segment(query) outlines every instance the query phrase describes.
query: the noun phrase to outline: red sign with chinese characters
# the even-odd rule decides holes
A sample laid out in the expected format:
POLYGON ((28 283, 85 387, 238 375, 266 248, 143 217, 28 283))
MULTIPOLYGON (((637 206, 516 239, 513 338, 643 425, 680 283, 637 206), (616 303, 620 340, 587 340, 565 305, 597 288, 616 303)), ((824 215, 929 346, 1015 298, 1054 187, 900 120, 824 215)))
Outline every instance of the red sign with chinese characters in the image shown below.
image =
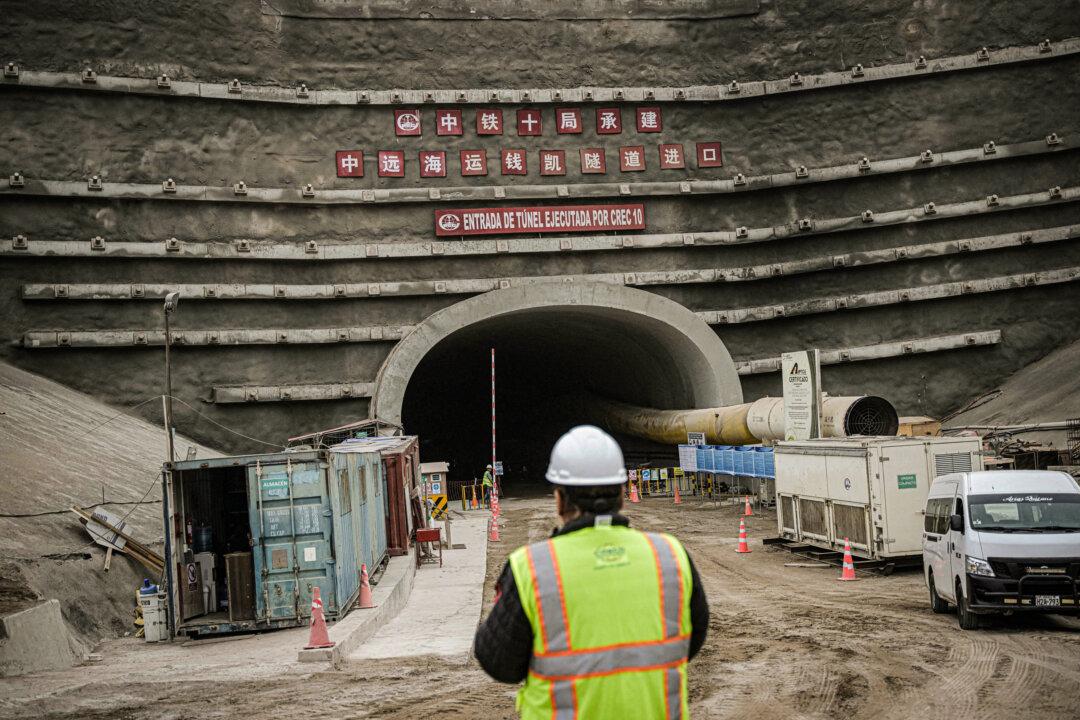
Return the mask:
POLYGON ((558 232, 589 232, 641 230, 645 229, 645 213, 643 204, 610 204, 598 205, 551 206, 436 210, 434 215, 436 235, 441 237, 483 235, 558 232))
POLYGON ((495 108, 486 108, 477 110, 476 121, 476 131, 477 135, 503 135, 503 113, 501 109, 495 108))
POLYGON ((596 112, 596 132, 599 134, 619 134, 622 132, 621 115, 620 109, 616 107, 614 108, 599 108, 596 112))
POLYGON ((697 161, 698 168, 706 168, 719 167, 723 166, 722 157, 721 143, 717 142, 709 142, 705 143, 696 143, 697 161))
POLYGON ((527 174, 526 154, 524 149, 508 149, 501 151, 501 166, 503 175, 523 175, 527 174))
POLYGON ((404 177, 404 151, 379 151, 377 156, 378 160, 378 177, 404 177))
POLYGON ((564 150, 541 150, 539 155, 540 159, 540 174, 543 176, 553 176, 566 175, 566 154, 564 150))
POLYGON ((580 110, 576 108, 555 108, 556 129, 558 134, 579 134, 583 132, 583 127, 580 110))
POLYGON ((680 144, 659 144, 660 169, 685 169, 685 158, 683 146, 680 144))
POLYGON ((542 135, 542 122, 540 109, 522 109, 517 111, 517 134, 520 136, 538 136, 542 135))
POLYGON ((627 146, 620 148, 620 171, 625 172, 630 172, 645 171, 644 146, 627 146))
POLYGON ((636 108, 636 124, 638 133, 654 133, 661 132, 662 128, 662 121, 661 110, 659 106, 645 106, 636 108))
POLYGON ((581 168, 581 173, 586 174, 602 174, 606 173, 606 160, 604 148, 581 148, 579 152, 581 168))
POLYGON ((463 134, 462 111, 458 109, 438 109, 436 112, 436 134, 440 136, 459 136, 463 134))
POLYGON ((485 150, 461 150, 460 154, 461 176, 483 176, 487 175, 487 159, 485 150))
POLYGON ((432 177, 446 177, 447 173, 446 168, 446 155, 445 151, 420 151, 419 155, 420 171, 420 176, 425 178, 432 177))
POLYGON ((420 111, 417 109, 395 109, 394 114, 395 135, 400 136, 420 136, 422 132, 420 111))
POLYGON ((336 157, 337 177, 363 177, 364 173, 363 162, 363 152, 359 150, 352 151, 336 151, 336 157))

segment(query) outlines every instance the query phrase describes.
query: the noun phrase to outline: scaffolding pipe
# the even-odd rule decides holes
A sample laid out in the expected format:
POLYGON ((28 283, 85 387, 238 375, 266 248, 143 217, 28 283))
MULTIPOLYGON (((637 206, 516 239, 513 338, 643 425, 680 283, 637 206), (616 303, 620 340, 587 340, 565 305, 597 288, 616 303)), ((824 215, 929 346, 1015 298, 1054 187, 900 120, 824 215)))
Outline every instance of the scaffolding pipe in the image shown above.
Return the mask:
MULTIPOLYGON (((590 402, 599 422, 614 431, 668 445, 686 443, 688 432, 704 433, 706 444, 725 445, 747 445, 784 439, 785 423, 783 399, 768 397, 749 403, 724 407, 682 410, 664 410, 636 406, 594 396, 590 402)), ((822 437, 844 437, 856 435, 895 435, 899 425, 897 413, 891 403, 877 396, 832 397, 825 395, 822 404, 822 437)))

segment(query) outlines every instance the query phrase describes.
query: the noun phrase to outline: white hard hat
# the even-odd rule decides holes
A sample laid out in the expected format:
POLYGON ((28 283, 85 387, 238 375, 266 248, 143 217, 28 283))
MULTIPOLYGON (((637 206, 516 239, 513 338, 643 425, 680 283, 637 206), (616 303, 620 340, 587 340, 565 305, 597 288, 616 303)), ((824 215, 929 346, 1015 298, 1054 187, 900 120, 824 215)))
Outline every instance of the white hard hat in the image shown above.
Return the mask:
POLYGON ((492 465, 490 464, 488 464, 485 468, 489 470, 492 469, 492 465))
POLYGON ((598 486, 623 484, 626 480, 626 472, 622 452, 614 438, 599 428, 591 425, 583 425, 574 428, 562 436, 553 448, 545 477, 551 483, 568 486, 598 486))

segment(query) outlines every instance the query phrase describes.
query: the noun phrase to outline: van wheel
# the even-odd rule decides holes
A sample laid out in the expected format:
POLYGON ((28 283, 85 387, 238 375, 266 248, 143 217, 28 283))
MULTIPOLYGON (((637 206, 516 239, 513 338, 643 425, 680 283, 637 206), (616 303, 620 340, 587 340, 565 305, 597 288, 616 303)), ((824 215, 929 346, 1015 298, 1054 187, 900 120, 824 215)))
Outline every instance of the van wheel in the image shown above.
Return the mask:
POLYGON ((956 595, 957 615, 960 628, 966 630, 974 630, 979 628, 980 624, 980 619, 978 615, 971 611, 963 594, 961 583, 957 582, 956 589, 956 595))
POLYGON ((928 577, 930 601, 930 606, 934 614, 946 614, 949 610, 949 603, 941 598, 937 593, 933 574, 931 570, 928 577))

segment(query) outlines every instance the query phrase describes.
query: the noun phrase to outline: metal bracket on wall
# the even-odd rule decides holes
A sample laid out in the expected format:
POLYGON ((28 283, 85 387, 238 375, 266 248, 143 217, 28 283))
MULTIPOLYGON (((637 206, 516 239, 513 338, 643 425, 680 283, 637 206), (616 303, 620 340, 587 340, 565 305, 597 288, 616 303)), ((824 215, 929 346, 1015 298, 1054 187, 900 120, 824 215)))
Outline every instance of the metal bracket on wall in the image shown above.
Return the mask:
MULTIPOLYGON (((690 233, 645 234, 632 236, 630 244, 624 241, 631 236, 583 236, 556 238, 518 238, 503 240, 477 240, 466 243, 428 242, 344 243, 318 246, 316 253, 308 253, 302 243, 252 243, 248 239, 229 242, 181 242, 179 250, 166 253, 159 242, 110 242, 108 252, 91 252, 79 241, 36 241, 26 249, 15 249, 11 240, 0 240, 0 255, 30 258, 49 257, 86 257, 90 256, 156 258, 284 260, 313 260, 338 261, 368 258, 397 258, 444 256, 482 256, 500 253, 523 254, 649 249, 690 245, 698 247, 766 242, 868 228, 859 216, 819 219, 809 231, 798 231, 791 224, 753 229, 741 226, 731 230, 690 233)), ((908 208, 879 212, 874 215, 873 227, 917 223, 1080 201, 1080 186, 1000 197, 994 206, 987 205, 985 198, 940 205, 929 203, 919 208, 908 208)))
POLYGON ((1069 267, 1035 273, 1007 275, 969 281, 938 284, 838 297, 819 297, 787 304, 697 312, 710 325, 756 322, 781 317, 815 314, 868 307, 877 307, 912 302, 954 297, 963 295, 1003 291, 1026 287, 1066 283, 1080 280, 1080 267, 1069 267))
POLYGON ((1080 38, 1067 38, 1057 41, 1046 40, 1036 45, 1018 46, 972 53, 869 67, 857 63, 849 71, 787 76, 781 79, 735 82, 723 85, 702 85, 679 87, 597 87, 512 89, 484 88, 463 89, 307 90, 306 96, 293 87, 244 85, 238 78, 226 83, 197 82, 172 80, 164 87, 154 78, 95 75, 91 69, 78 74, 17 68, 13 76, 6 72, 3 84, 48 89, 222 100, 233 102, 263 102, 322 106, 364 104, 379 105, 438 103, 450 105, 475 104, 534 104, 600 102, 706 102, 741 101, 762 96, 814 91, 818 89, 945 74, 990 67, 1040 61, 1080 53, 1080 38))
MULTIPOLYGON (((413 325, 393 325, 389 326, 367 326, 343 328, 314 328, 239 330, 217 329, 174 332, 173 343, 192 346, 308 344, 323 344, 347 342, 397 341, 413 330, 413 325)), ((141 345, 164 346, 164 332, 156 330, 103 330, 81 331, 31 330, 23 334, 21 346, 31 349, 63 346, 77 348, 122 347, 141 345)))
POLYGON ((228 202, 282 204, 333 205, 455 202, 488 200, 493 197, 501 199, 608 198, 628 195, 651 197, 686 194, 721 194, 783 188, 796 184, 825 183, 863 177, 922 171, 951 166, 1035 156, 1078 149, 1055 134, 1056 142, 1049 142, 1047 138, 999 146, 994 144, 991 153, 983 146, 938 153, 928 162, 925 154, 870 162, 866 156, 853 163, 812 168, 799 165, 795 171, 753 176, 738 173, 730 179, 719 180, 589 183, 498 186, 460 186, 438 189, 404 188, 374 189, 328 189, 317 191, 310 183, 298 188, 254 188, 241 181, 231 186, 178 185, 170 179, 161 186, 146 183, 106 182, 96 175, 85 185, 77 182, 50 180, 27 180, 21 176, 0 182, 0 194, 137 200, 141 201, 228 202))
POLYGON ((214 386, 211 390, 212 403, 221 404, 228 404, 258 402, 293 402, 367 398, 371 397, 375 383, 367 382, 343 382, 339 383, 274 385, 268 386, 214 386))
MULTIPOLYGON (((821 350, 821 365, 829 365, 896 357, 912 354, 944 351, 972 347, 995 345, 1001 342, 1001 330, 990 330, 919 338, 826 350, 821 350)), ((779 371, 781 366, 779 357, 772 357, 735 362, 739 375, 750 375, 779 371)))

